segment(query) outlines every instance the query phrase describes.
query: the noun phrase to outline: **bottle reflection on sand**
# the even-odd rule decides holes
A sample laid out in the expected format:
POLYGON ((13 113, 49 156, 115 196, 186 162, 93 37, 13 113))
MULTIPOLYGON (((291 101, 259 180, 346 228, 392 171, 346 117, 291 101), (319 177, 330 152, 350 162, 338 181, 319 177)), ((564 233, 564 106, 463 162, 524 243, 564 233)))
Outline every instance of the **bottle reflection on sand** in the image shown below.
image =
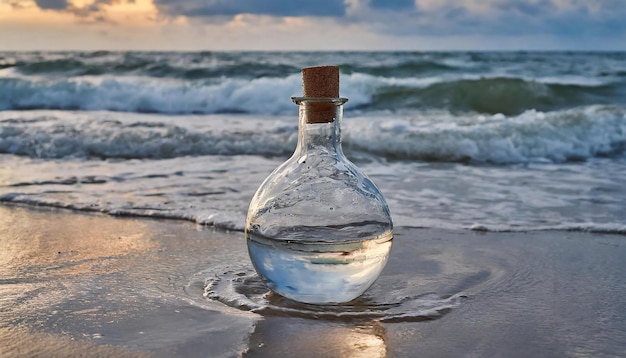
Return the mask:
POLYGON ((254 332, 250 337, 248 355, 255 357, 276 357, 295 352, 299 352, 298 357, 353 357, 374 358, 387 356, 386 332, 383 326, 376 321, 364 322, 357 324, 347 324, 343 322, 331 322, 321 325, 319 321, 302 319, 298 320, 286 317, 267 317, 257 323, 254 332))

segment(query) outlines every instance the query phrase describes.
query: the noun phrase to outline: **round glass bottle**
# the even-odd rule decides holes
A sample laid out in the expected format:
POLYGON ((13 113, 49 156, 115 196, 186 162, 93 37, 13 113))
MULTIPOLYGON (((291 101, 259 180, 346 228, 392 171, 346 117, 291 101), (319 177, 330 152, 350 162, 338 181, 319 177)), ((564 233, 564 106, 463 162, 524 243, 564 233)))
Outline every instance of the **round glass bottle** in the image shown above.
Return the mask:
MULTIPOLYGON (((298 143, 293 156, 272 172, 259 187, 250 204, 245 226, 245 234, 250 258, 258 274, 271 290, 295 301, 318 304, 341 303, 351 301, 367 290, 379 276, 387 261, 391 249, 393 225, 388 207, 381 193, 371 180, 344 156, 341 145, 341 119, 346 98, 339 98, 337 89, 337 97, 295 97, 291 99, 299 106, 299 124, 298 143)), ((325 66, 303 69, 306 96, 306 69, 319 75, 316 79, 325 83, 334 83, 325 79, 329 72, 331 77, 336 73, 338 86, 338 66, 325 66)))

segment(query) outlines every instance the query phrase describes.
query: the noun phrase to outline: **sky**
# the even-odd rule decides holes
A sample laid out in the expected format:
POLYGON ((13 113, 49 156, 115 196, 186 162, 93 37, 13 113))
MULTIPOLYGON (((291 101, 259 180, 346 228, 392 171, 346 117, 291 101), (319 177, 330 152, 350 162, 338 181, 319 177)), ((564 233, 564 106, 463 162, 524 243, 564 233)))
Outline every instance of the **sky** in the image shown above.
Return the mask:
POLYGON ((0 0, 0 50, 182 50, 189 51, 212 50, 626 50, 626 0, 315 0, 44 0, 0 0))

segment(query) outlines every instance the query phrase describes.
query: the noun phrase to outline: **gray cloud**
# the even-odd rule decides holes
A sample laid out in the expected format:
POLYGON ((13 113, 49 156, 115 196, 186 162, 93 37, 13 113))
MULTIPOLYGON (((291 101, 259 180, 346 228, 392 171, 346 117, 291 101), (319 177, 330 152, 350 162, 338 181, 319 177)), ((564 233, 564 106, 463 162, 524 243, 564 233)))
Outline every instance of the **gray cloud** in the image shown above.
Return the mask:
POLYGON ((347 8, 342 0, 298 1, 270 0, 154 0, 154 3, 161 13, 171 16, 204 17, 219 16, 232 16, 243 13, 278 16, 344 16, 347 8))
POLYGON ((552 11, 556 10, 554 6, 550 0, 543 0, 535 2, 522 1, 512 2, 497 4, 498 8, 503 11, 512 11, 520 13, 531 16, 541 16, 541 14, 546 14, 552 11))
MULTIPOLYGON (((161 16, 168 17, 185 16, 200 21, 214 24, 227 21, 238 14, 247 14, 280 17, 284 16, 307 17, 326 17, 327 24, 349 25, 364 32, 395 36, 482 36, 487 37, 550 36, 574 43, 578 37, 586 37, 616 42, 626 41, 626 7, 623 0, 422 0, 309 0, 295 1, 273 0, 153 0, 161 16)), ((84 22, 107 21, 107 7, 111 5, 134 0, 92 0, 83 5, 77 6, 70 0, 1 0, 17 9, 35 5, 42 9, 68 12, 77 16, 84 22)))
MULTIPOLYGON (((95 21, 106 21, 106 17, 103 15, 104 7, 111 5, 122 3, 134 3, 136 0, 93 0, 89 3, 85 4, 81 6, 77 6, 70 1, 66 0, 34 0, 35 5, 41 9, 48 10, 65 11, 73 14, 88 21, 92 18, 95 21)), ((28 0, 13 0, 9 3, 12 7, 17 9, 26 7, 26 3, 32 4, 32 2, 28 0)))
POLYGON ((35 3, 39 8, 47 10, 63 10, 67 8, 68 4, 67 0, 35 0, 35 3))
POLYGON ((369 4, 372 8, 385 9, 398 10, 402 10, 415 8, 415 4, 414 0, 371 0, 369 4))
POLYGON ((183 16, 201 19, 210 22, 217 22, 242 13, 272 16, 298 16, 303 17, 326 16, 335 18, 343 23, 361 26, 374 32, 396 35, 494 35, 498 36, 521 35, 550 35, 561 36, 606 35, 614 37, 626 35, 626 8, 621 0, 596 0, 592 1, 574 0, 364 0, 323 0, 317 1, 305 0, 300 2, 279 0, 153 0, 162 16, 183 16))
MULTIPOLYGON (((122 0, 94 0, 92 3, 79 7, 73 5, 68 9, 77 16, 85 18, 95 14, 101 13, 103 9, 103 6, 105 6, 123 2, 122 0)), ((102 15, 97 15, 94 17, 99 17, 99 21, 102 21, 103 17, 102 15)), ((134 0, 130 1, 134 3, 134 0)))
POLYGON ((427 35, 431 36, 466 35, 508 36, 515 35, 549 35, 570 37, 583 36, 597 36, 622 37, 626 36, 626 7, 621 4, 622 0, 598 0, 594 2, 545 0, 485 0, 478 6, 476 1, 452 0, 443 0, 439 2, 424 0, 417 0, 415 10, 407 9, 390 12, 378 12, 370 8, 355 13, 350 21, 366 26, 376 32, 397 35, 427 35))

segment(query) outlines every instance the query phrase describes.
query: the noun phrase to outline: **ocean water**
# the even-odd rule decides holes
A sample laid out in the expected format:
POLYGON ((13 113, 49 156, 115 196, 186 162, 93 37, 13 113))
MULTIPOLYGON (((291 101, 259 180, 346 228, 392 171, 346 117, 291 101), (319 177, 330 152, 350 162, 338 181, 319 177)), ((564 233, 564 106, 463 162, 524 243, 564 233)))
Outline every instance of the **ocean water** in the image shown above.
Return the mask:
MULTIPOLYGON (((170 356, 295 356, 413 356, 417 350, 426 356, 619 357, 625 350, 625 319, 626 151, 626 53, 304 52, 277 53, 243 52, 172 53, 116 52, 0 53, 0 248, 0 348, 9 356, 74 356, 86 353, 120 356, 110 347, 170 356), (301 95, 301 66, 339 64, 341 71, 341 95, 348 98, 342 124, 344 153, 374 181, 386 198, 395 224, 393 248, 379 279, 360 297, 343 305, 304 305, 272 293, 253 269, 242 232, 249 202, 264 178, 291 155, 296 146, 298 110, 289 97, 301 95), (51 214, 47 206, 72 209, 51 214), (111 215, 88 215, 81 212, 100 212, 111 215)), ((333 290, 333 275, 318 282, 333 290)))
POLYGON ((231 230, 242 230, 249 201, 262 180, 293 153, 297 138, 297 108, 289 97, 301 95, 301 67, 322 64, 338 64, 341 72, 341 95, 348 98, 342 124, 344 152, 378 185, 387 200, 396 226, 488 231, 570 230, 626 234, 626 53, 493 52, 202 52, 186 53, 120 52, 0 52, 0 201, 122 215, 188 220, 231 230))

